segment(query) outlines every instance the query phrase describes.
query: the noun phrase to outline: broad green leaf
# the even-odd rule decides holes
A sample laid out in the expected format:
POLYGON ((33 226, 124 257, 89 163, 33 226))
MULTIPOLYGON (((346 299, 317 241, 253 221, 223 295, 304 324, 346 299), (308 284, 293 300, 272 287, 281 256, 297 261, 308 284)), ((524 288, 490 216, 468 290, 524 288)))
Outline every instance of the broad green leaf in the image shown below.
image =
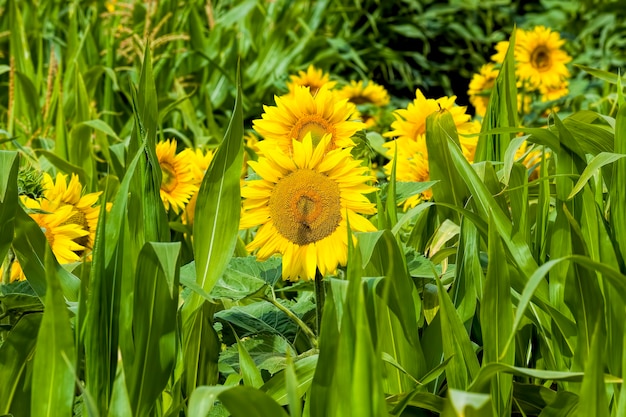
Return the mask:
POLYGON ((201 386, 195 389, 191 394, 189 402, 188 415, 200 417, 207 417, 214 406, 219 394, 231 388, 226 386, 221 386, 201 386))
POLYGON ((577 415, 581 417, 586 416, 609 417, 609 409, 605 383, 603 373, 605 365, 604 362, 604 330, 601 322, 597 322, 593 335, 588 359, 585 365, 585 371, 583 380, 580 389, 580 397, 577 415))
POLYGON ((518 93, 516 84, 514 52, 516 34, 514 30, 509 40, 509 45, 500 71, 492 88, 490 98, 482 124, 481 131, 475 151, 474 161, 505 161, 505 154, 513 137, 512 133, 494 132, 494 128, 511 128, 515 129, 519 126, 518 119, 518 93))
POLYGON ((233 417, 265 417, 269 416, 282 417, 287 417, 285 411, 273 400, 266 394, 257 389, 245 386, 237 386, 224 391, 219 394, 219 398, 223 405, 226 407, 233 417))
MULTIPOLYGON (((443 109, 430 115, 426 118, 426 143, 428 150, 429 178, 437 182, 432 189, 435 201, 463 207, 469 195, 469 191, 466 185, 455 168, 448 149, 448 141, 460 147, 460 143, 458 137, 455 124, 452 116, 448 110, 443 109)), ((441 218, 450 218, 451 214, 449 209, 438 208, 441 218)), ((456 212, 453 219, 458 219, 456 212)))
MULTIPOLYGON (((204 291, 209 293, 225 269, 237 243, 240 209, 240 177, 243 160, 243 118, 240 81, 238 81, 238 91, 233 114, 224 138, 203 180, 198 194, 193 227, 193 234, 196 238, 194 242, 194 251, 197 271, 196 278, 197 282, 204 291)), ((193 297, 191 309, 197 308, 201 302, 199 297, 193 297)))
MULTIPOLYGON (((318 355, 314 354, 295 361, 293 371, 297 380, 296 391, 299 397, 302 397, 308 390, 311 385, 318 361, 318 355)), ((274 375, 260 389, 266 393, 281 406, 289 404, 289 395, 287 391, 287 372, 284 370, 274 375)))
POLYGON ((25 371, 29 363, 29 359, 33 354, 37 340, 37 335, 42 318, 42 313, 31 313, 23 316, 14 326, 6 336, 0 348, 0 361, 3 365, 0 368, 0 380, 4 382, 0 386, 0 414, 8 414, 11 408, 16 391, 22 389, 21 382, 25 371))
POLYGON ((620 76, 617 74, 580 64, 575 64, 575 66, 601 80, 609 83, 614 84, 618 83, 618 80, 626 80, 626 76, 620 76))
POLYGON ((491 398, 489 395, 473 393, 454 389, 450 389, 448 392, 448 397, 446 405, 442 414, 442 417, 488 417, 493 415, 492 411, 491 398))
POLYGON ((19 165, 19 160, 17 152, 4 151, 0 150, 0 265, 5 258, 13 239, 14 229, 14 221, 15 213, 18 202, 18 189, 17 180, 19 165))
POLYGON ((126 380, 123 366, 117 366, 117 373, 113 385, 111 396, 111 401, 108 407, 108 417, 123 417, 132 415, 132 410, 126 384, 126 380))
POLYGON ((301 399, 302 395, 298 393, 299 383, 291 356, 287 356, 287 368, 285 369, 286 379, 286 386, 290 416, 293 417, 302 417, 302 403, 301 399))
MULTIPOLYGON (((506 346, 507 340, 512 331, 513 321, 513 307, 511 301, 511 292, 508 265, 501 239, 490 217, 488 248, 488 267, 481 300, 480 316, 483 339, 483 364, 498 362, 514 365, 515 359, 514 345, 506 346)), ((512 375, 498 375, 492 383, 491 388, 491 396, 495 415, 501 415, 511 414, 512 375)))
POLYGON ((480 367, 472 346, 469 336, 451 301, 449 296, 439 279, 435 279, 438 289, 440 307, 439 311, 444 358, 450 361, 446 368, 446 375, 448 386, 455 389, 457 388, 466 389, 470 383, 478 374, 480 367))
POLYGON ((236 336, 239 355, 239 364, 241 371, 242 377, 245 385, 255 388, 260 388, 264 383, 261 373, 252 359, 245 347, 235 333, 235 338, 236 336))
POLYGON ((133 324, 135 353, 132 363, 124 362, 130 401, 135 415, 139 416, 150 415, 154 409, 156 401, 168 382, 176 357, 176 313, 178 304, 179 268, 180 243, 152 243, 148 242, 139 254, 134 293, 133 324))
MULTIPOLYGON (((609 217, 612 230, 613 238, 617 242, 617 247, 621 255, 622 259, 626 259, 626 189, 623 184, 626 184, 626 160, 620 159, 614 163, 611 185, 609 190, 610 204, 610 213, 609 217)), ((615 129, 615 134, 614 153, 622 155, 626 154, 626 105, 621 105, 616 118, 615 129)))
POLYGON ((578 408, 579 399, 577 395, 568 391, 559 391, 554 401, 544 408, 539 415, 539 417, 567 417, 574 416, 578 408))
POLYGON ((46 416, 72 416, 75 382, 74 374, 75 348, 67 307, 56 272, 53 255, 47 250, 44 260, 46 273, 47 288, 45 300, 45 309, 37 339, 32 379, 31 415, 35 417, 46 416))
MULTIPOLYGON (((493 377, 499 373, 509 373, 517 376, 534 378, 544 380, 581 382, 586 373, 582 372, 554 371, 549 370, 545 370, 517 367, 500 363, 491 363, 482 367, 478 375, 474 380, 468 391, 477 392, 485 392, 488 388, 489 384, 493 377)), ((605 383, 621 383, 621 378, 605 374, 603 377, 605 383)))

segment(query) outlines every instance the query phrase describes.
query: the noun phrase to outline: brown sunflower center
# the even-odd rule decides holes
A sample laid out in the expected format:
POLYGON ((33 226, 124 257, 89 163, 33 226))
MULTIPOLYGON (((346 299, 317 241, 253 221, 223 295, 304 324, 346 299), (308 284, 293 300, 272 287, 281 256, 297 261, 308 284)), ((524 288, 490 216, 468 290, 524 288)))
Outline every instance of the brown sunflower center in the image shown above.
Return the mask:
POLYGON ((177 176, 176 175, 176 171, 173 166, 166 162, 161 162, 160 165, 162 173, 162 177, 161 188, 162 189, 167 192, 170 192, 174 190, 178 184, 177 176))
POLYGON ((352 97, 348 100, 351 102, 356 105, 358 105, 368 103, 373 103, 373 100, 370 98, 366 96, 361 95, 357 95, 357 96, 352 97))
POLYGON ((549 70, 551 66, 551 58, 550 51, 547 47, 543 46, 539 46, 534 49, 531 55, 531 65, 536 69, 541 72, 549 70))
POLYGON ((325 134, 334 134, 335 132, 334 128, 329 121, 316 114, 311 115, 307 115, 299 119, 297 123, 293 127, 290 133, 290 138, 295 138, 301 142, 307 133, 311 133, 312 142, 314 147, 318 144, 325 134))
POLYGON ((318 241, 332 234, 338 226, 341 220, 341 205, 340 192, 338 184, 323 174, 307 169, 303 169, 294 172, 279 181, 272 192, 269 203, 271 217, 278 232, 287 239, 296 244, 302 246, 318 241))
MULTIPOLYGON (((74 224, 79 226, 86 231, 90 231, 89 225, 86 218, 85 214, 81 211, 77 210, 67 221, 62 224, 74 224)), ((74 239, 74 242, 86 248, 91 249, 89 243, 89 234, 81 237, 74 239)), ((82 250, 81 252, 78 254, 82 254, 82 250)))
POLYGON ((320 86, 319 85, 305 84, 305 86, 308 86, 310 91, 310 93, 314 98, 318 92, 320 88, 320 86))

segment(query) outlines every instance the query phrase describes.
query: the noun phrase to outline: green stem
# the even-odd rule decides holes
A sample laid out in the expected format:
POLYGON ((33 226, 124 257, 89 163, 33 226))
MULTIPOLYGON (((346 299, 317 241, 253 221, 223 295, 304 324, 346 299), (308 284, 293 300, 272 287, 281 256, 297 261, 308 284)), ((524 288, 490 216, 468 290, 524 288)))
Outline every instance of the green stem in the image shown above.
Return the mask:
POLYGON ((316 308, 317 328, 318 336, 321 329, 323 308, 325 301, 325 292, 323 280, 323 276, 317 268, 315 278, 315 290, 316 308))
POLYGON ((276 300, 277 299, 273 296, 270 298, 265 296, 265 299, 287 315, 291 319, 299 326, 306 335, 313 346, 313 347, 317 347, 317 339, 313 331, 296 315, 289 309, 284 306, 276 300))

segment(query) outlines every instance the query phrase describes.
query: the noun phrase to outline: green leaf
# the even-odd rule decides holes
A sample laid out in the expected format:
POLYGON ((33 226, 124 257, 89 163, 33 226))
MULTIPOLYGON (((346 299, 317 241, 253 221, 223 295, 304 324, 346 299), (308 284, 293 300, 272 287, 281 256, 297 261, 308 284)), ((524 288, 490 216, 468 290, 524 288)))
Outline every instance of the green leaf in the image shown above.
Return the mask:
MULTIPOLYGON (((612 234, 614 239, 617 243, 617 247, 621 255, 622 260, 626 259, 626 189, 623 184, 626 184, 626 160, 620 159, 614 163, 611 185, 609 190, 610 204, 610 210, 609 217, 612 228, 612 234)), ((619 108, 615 123, 615 132, 614 153, 622 155, 626 154, 626 105, 623 105, 619 108)))
POLYGON ((236 336, 239 355, 239 363, 243 380, 245 385, 250 387, 257 388, 261 387, 264 383, 261 373, 252 359, 250 355, 241 341, 235 333, 235 338, 236 336))
POLYGON ((108 414, 109 417, 117 417, 132 416, 132 410, 126 384, 126 380, 123 366, 117 366, 117 373, 113 385, 108 414))
POLYGON ((16 208, 18 204, 18 191, 17 180, 19 165, 19 160, 17 152, 6 151, 0 150, 0 264, 3 262, 13 239, 14 229, 14 220, 16 208))
MULTIPOLYGON (((295 361, 293 368, 294 375, 297 382, 295 387, 298 397, 302 397, 308 390, 312 382, 318 360, 318 355, 311 355, 295 361)), ((274 375, 260 388, 281 406, 289 404, 289 394, 287 390, 287 371, 284 370, 274 375)))
MULTIPOLYGON (((215 284, 224 271, 237 243, 240 209, 240 177, 243 160, 243 115, 241 99, 241 82, 238 77, 238 91, 233 114, 224 138, 203 180, 198 194, 193 227, 193 235, 197 237, 194 242, 194 251, 197 271, 196 278, 197 282, 205 292, 210 293, 215 284)), ((192 303, 192 309, 197 308, 201 302, 199 297, 194 297, 192 303)))
POLYGON ((25 315, 18 321, 7 335, 0 346, 0 362, 3 364, 0 368, 0 380, 4 382, 0 386, 0 414, 8 414, 10 410, 16 392, 23 388, 21 382, 25 371, 34 351, 37 340, 37 335, 43 315, 40 313, 33 313, 25 315))
MULTIPOLYGON (((486 278, 483 289, 480 314, 484 350, 483 365, 488 363, 497 362, 513 365, 515 360, 514 345, 506 346, 507 338, 511 333, 513 325, 513 309, 511 301, 511 292, 508 265, 502 242, 491 217, 490 218, 488 248, 488 265, 486 278)), ((491 385, 491 394, 495 415, 506 415, 511 413, 512 375, 498 375, 491 385)))
POLYGON ((454 389, 450 389, 448 393, 448 400, 441 417, 487 417, 492 416, 491 398, 489 395, 467 392, 454 389))
POLYGON ((598 69, 584 65, 578 64, 573 65, 577 67, 599 79, 603 81, 607 82, 611 84, 617 84, 619 79, 626 82, 626 76, 621 76, 621 77, 614 73, 598 69))
POLYGON ((72 416, 75 382, 74 374, 75 350, 73 334, 70 325, 69 315, 56 271, 52 252, 47 250, 44 261, 46 273, 47 288, 45 300, 45 309, 37 339, 36 349, 33 366, 31 408, 31 415, 35 417, 44 416, 72 416))
POLYGON ((233 417, 265 417, 269 416, 282 417, 288 417, 284 410, 273 400, 266 394, 257 389, 245 386, 237 386, 219 393, 219 398, 223 405, 226 407, 233 417))
POLYGON ((129 364, 129 358, 124 358, 126 370, 129 395, 134 414, 138 416, 149 415, 154 408, 156 401, 167 384, 176 359, 176 314, 178 305, 179 267, 180 242, 170 243, 147 242, 139 254, 134 293, 133 324, 135 354, 129 364))
POLYGON ((603 327, 600 321, 598 321, 594 330, 590 349, 588 359, 585 365, 585 371, 583 380, 580 388, 578 412, 578 416, 584 416, 607 417, 610 415, 605 383, 603 373, 605 365, 604 356, 605 347, 604 344, 603 327))
POLYGON ((493 86, 483 122, 474 157, 474 162, 489 161, 505 162, 505 153, 512 139, 512 133, 494 132, 495 128, 518 128, 518 94, 516 85, 514 51, 516 34, 514 30, 509 40, 509 45, 500 71, 493 86))

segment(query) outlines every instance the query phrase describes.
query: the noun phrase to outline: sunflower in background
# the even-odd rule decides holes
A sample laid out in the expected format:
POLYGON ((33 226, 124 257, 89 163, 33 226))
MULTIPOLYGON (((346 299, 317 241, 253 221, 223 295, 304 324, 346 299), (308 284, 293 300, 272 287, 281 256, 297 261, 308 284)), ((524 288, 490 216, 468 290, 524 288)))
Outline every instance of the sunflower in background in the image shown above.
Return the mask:
MULTIPOLYGON (((416 97, 406 108, 394 111, 395 121, 391 124, 392 131, 384 133, 384 137, 396 137, 394 141, 386 142, 383 146, 388 149, 387 156, 391 159, 384 167, 386 175, 390 176, 395 156, 397 151, 396 172, 398 181, 420 182, 429 181, 428 156, 426 146, 426 120, 428 116, 443 109, 449 110, 458 131, 462 152, 469 161, 473 160, 477 140, 475 136, 469 136, 480 132, 480 123, 471 120, 470 116, 466 113, 466 107, 455 105, 456 96, 427 99, 419 89, 416 89, 416 97)), ((403 208, 412 207, 423 199, 429 199, 433 194, 428 190, 416 198, 411 198, 403 208)))
POLYGON ((291 81, 286 83, 289 89, 289 94, 291 95, 295 94, 296 88, 297 86, 308 87, 311 95, 315 96, 320 89, 324 86, 330 90, 334 88, 336 84, 336 82, 330 80, 329 74, 324 73, 323 70, 315 68, 313 65, 309 65, 306 71, 299 71, 297 75, 290 75, 291 81))
POLYGON ((389 104, 390 98, 388 92, 384 87, 370 80, 365 83, 362 81, 356 81, 352 80, 349 84, 336 91, 337 96, 346 99, 358 107, 354 118, 362 120, 365 124, 367 129, 376 125, 379 117, 380 109, 389 104))
POLYGON ((364 195, 377 190, 366 183, 374 180, 367 167, 351 157, 350 149, 337 149, 326 152, 332 136, 325 134, 316 144, 309 132, 301 141, 293 139, 291 155, 278 148, 274 149, 268 141, 259 143, 264 155, 258 162, 250 161, 249 166, 263 179, 247 181, 242 190, 243 208, 240 229, 260 226, 254 238, 247 246, 248 251, 257 250, 257 259, 264 260, 277 252, 283 255, 283 279, 295 281, 300 279, 313 280, 317 269, 323 275, 334 273, 339 265, 345 265, 347 261, 347 235, 348 220, 352 231, 375 231, 375 226, 362 215, 375 214, 376 208, 364 195))
MULTIPOLYGON (((568 88, 570 73, 566 65, 573 59, 562 48, 565 42, 558 33, 543 26, 537 26, 530 30, 516 29, 516 42, 514 48, 514 56, 516 64, 516 76, 519 93, 518 100, 518 110, 523 114, 530 113, 530 106, 534 97, 543 102, 556 100, 566 96, 569 92, 568 88)), ((495 44, 496 53, 491 57, 493 62, 482 67, 478 74, 475 74, 470 83, 468 93, 471 103, 475 107, 477 115, 482 116, 486 107, 484 100, 488 101, 489 95, 493 85, 486 82, 486 75, 484 71, 486 67, 492 68, 491 77, 496 78, 509 46, 509 41, 502 41, 495 44)))
POLYGON ((194 194, 198 191, 198 185, 197 180, 194 176, 194 166, 189 159, 189 153, 183 152, 176 154, 177 144, 176 140, 167 140, 156 144, 156 154, 162 173, 162 179, 160 189, 160 195, 166 210, 172 209, 175 213, 181 212, 194 194))
POLYGON ((204 151, 199 148, 193 149, 187 148, 179 154, 182 160, 186 160, 190 168, 192 175, 192 181, 196 186, 196 190, 191 197, 185 206, 184 210, 184 214, 182 219, 185 224, 193 224, 195 212, 196 203, 200 186, 203 180, 204 176, 212 161, 214 156, 214 152, 210 150, 204 151))
POLYGON ((276 106, 264 106, 264 112, 261 119, 253 120, 253 127, 258 134, 288 155, 292 153, 292 140, 302 141, 305 136, 310 134, 314 145, 318 144, 325 135, 330 135, 329 150, 354 146, 354 143, 351 138, 355 133, 365 127, 364 123, 352 119, 357 108, 346 99, 340 99, 325 86, 321 87, 315 96, 311 95, 306 87, 295 86, 293 95, 275 96, 276 106))
POLYGON ((494 85, 499 72, 493 63, 489 63, 482 66, 477 74, 474 74, 470 82, 468 91, 467 92, 470 102, 474 107, 477 115, 482 117, 485 115, 490 96, 490 92, 494 85))

